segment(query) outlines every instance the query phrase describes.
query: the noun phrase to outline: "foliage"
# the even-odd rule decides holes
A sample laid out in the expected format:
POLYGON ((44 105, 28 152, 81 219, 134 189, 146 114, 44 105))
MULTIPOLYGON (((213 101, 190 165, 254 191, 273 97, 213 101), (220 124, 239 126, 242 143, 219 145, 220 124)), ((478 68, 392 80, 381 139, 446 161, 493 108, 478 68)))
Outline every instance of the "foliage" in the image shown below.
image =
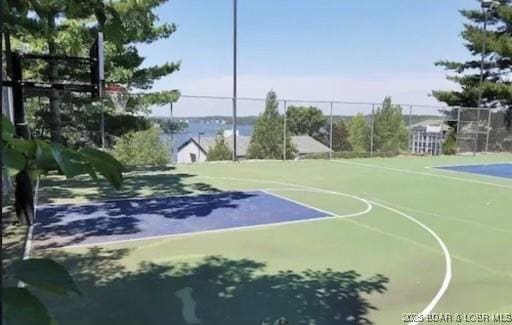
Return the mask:
MULTIPOLYGON (((27 140, 14 137, 14 127, 6 117, 2 116, 2 166, 10 176, 24 174, 29 175, 33 178, 54 171, 63 172, 68 178, 83 174, 89 174, 93 179, 97 179, 97 173, 103 175, 108 182, 119 189, 123 181, 121 164, 106 153, 93 149, 83 149, 77 152, 58 144, 45 142, 41 140, 27 140)), ((3 313, 2 318, 3 323, 10 324, 31 324, 52 325, 56 324, 45 306, 29 289, 35 288, 55 295, 66 296, 72 293, 81 294, 77 286, 65 268, 59 264, 49 259, 28 258, 14 263, 7 271, 5 276, 23 282, 26 287, 7 287, 3 289, 2 296, 3 313)), ((31 193, 32 189, 30 185, 27 190, 31 193)))
MULTIPOLYGON (((349 131, 347 125, 343 119, 339 118, 337 119, 333 119, 332 126, 332 151, 352 151, 352 146, 349 141, 349 131)), ((314 138, 320 142, 330 148, 330 141, 331 123, 329 119, 314 138)))
POLYGON ((165 134, 175 134, 180 133, 187 129, 188 125, 185 121, 174 121, 170 119, 166 118, 150 118, 150 120, 154 122, 159 125, 159 126, 165 134))
POLYGON ((370 127, 367 122, 364 115, 361 113, 359 113, 351 119, 349 126, 349 141, 352 147, 353 151, 358 152, 368 152, 370 148, 370 127))
POLYGON ((231 150, 227 145, 225 142, 225 140, 224 136, 220 133, 219 133, 216 138, 215 144, 214 147, 209 149, 207 155, 207 161, 227 161, 232 159, 233 154, 231 150))
POLYGON ((292 135, 308 135, 314 137, 318 137, 320 134, 322 129, 325 125, 327 121, 321 110, 315 107, 311 106, 307 107, 303 106, 288 106, 286 113, 286 121, 288 129, 292 135))
POLYGON ((405 126, 402 114, 402 108, 397 105, 393 105, 390 97, 386 97, 381 107, 376 110, 374 114, 374 151, 380 151, 389 152, 402 150, 406 148, 408 140, 408 132, 405 126))
MULTIPOLYGON (((179 69, 179 63, 167 62, 161 65, 148 66, 144 64, 145 58, 138 53, 137 44, 149 44, 169 37, 177 30, 174 24, 158 23, 158 17, 153 11, 167 0, 157 1, 149 0, 135 1, 125 0, 110 2, 94 0, 77 1, 73 0, 43 1, 24 0, 19 3, 5 0, 1 2, 8 10, 8 28, 12 33, 16 45, 32 52, 37 52, 62 55, 87 56, 89 47, 99 30, 105 33, 105 71, 107 83, 113 82, 121 84, 129 91, 136 89, 150 89, 155 81, 172 73, 179 69)), ((66 98, 66 104, 62 105, 64 93, 59 91, 50 91, 48 95, 49 99, 48 111, 45 115, 44 126, 50 130, 52 141, 58 142, 81 137, 73 132, 81 125, 74 120, 64 121, 65 114, 72 115, 79 110, 86 114, 92 110, 94 105, 83 95, 71 94, 72 100, 66 98)), ((88 72, 78 70, 73 66, 61 67, 51 61, 48 65, 34 64, 25 66, 25 76, 34 79, 59 80, 60 76, 73 76, 73 79, 88 78, 88 72)), ((133 112, 144 110, 151 105, 158 103, 167 103, 178 100, 179 91, 168 91, 140 94, 130 97, 127 103, 127 112, 133 112)), ((104 111, 113 113, 115 107, 108 101, 104 101, 104 111)), ((89 116, 90 123, 99 124, 98 114, 89 116)))
POLYGON ((113 155, 124 164, 132 166, 151 165, 161 165, 169 162, 170 148, 160 140, 160 136, 163 131, 159 128, 153 128, 143 131, 133 132, 123 135, 114 146, 113 151, 113 155))
MULTIPOLYGON (((259 116, 254 127, 247 155, 249 159, 283 159, 283 149, 284 125, 283 117, 279 114, 277 96, 274 91, 270 91, 267 95, 265 105, 265 112, 259 116)), ((295 150, 292 146, 290 132, 286 132, 286 158, 292 158, 295 150)))
POLYGON ((444 156, 445 155, 455 155, 457 152, 456 133, 452 130, 448 133, 447 137, 443 143, 442 147, 444 156))
POLYGON ((98 172, 115 187, 120 188, 123 180, 122 173, 122 165, 107 153, 91 148, 85 148, 78 151, 71 150, 60 144, 50 143, 40 140, 30 140, 14 138, 14 128, 8 119, 2 116, 2 163, 9 176, 13 176, 23 171, 27 171, 33 180, 34 179, 53 171, 58 171, 63 173, 68 177, 72 177, 84 174, 89 174, 93 179, 97 179, 98 172))
POLYGON ((479 98, 481 97, 481 107, 503 107, 512 110, 512 81, 509 77, 512 72, 512 0, 498 0, 499 5, 486 11, 488 17, 486 33, 482 25, 485 20, 485 15, 480 9, 460 10, 460 14, 470 22, 464 24, 464 30, 461 35, 472 58, 465 62, 443 61, 437 62, 436 65, 440 66, 453 73, 448 79, 458 84, 461 90, 441 90, 433 91, 433 95, 439 100, 451 106, 474 107, 479 107, 479 98), (480 82, 481 55, 484 54, 483 77, 483 83, 480 82))
MULTIPOLYGON (((87 110, 64 110, 61 115, 63 142, 72 147, 96 146, 98 147, 102 145, 101 132, 101 121, 102 117, 101 108, 96 105, 91 105, 87 110)), ((147 118, 138 115, 122 113, 105 112, 103 115, 104 123, 105 144, 108 148, 113 144, 114 138, 119 137, 127 133, 132 132, 145 130, 151 128, 151 123, 147 118)), ((48 104, 34 98, 31 98, 26 101, 27 119, 31 133, 36 138, 50 140, 50 127, 47 122, 50 120, 50 114, 48 108, 48 104)))
MULTIPOLYGON (((399 154, 396 152, 374 152, 372 155, 370 152, 356 151, 340 151, 332 153, 332 158, 337 159, 346 159, 369 158, 373 158, 377 157, 382 158, 388 158, 395 157, 399 154)), ((328 159, 330 158, 329 154, 308 154, 304 159, 328 159)))

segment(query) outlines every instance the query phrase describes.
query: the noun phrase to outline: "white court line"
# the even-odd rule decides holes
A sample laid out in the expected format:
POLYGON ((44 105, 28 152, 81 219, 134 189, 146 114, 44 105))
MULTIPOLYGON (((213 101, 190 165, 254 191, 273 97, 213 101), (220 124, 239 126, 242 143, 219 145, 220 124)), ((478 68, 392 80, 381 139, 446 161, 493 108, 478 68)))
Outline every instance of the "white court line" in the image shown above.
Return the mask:
POLYGON ((348 165, 352 165, 370 168, 375 169, 380 169, 392 171, 407 174, 421 175, 423 176, 436 177, 465 182, 497 187, 512 189, 512 185, 508 185, 504 184, 488 182, 471 179, 467 178, 463 178, 434 173, 430 173, 418 171, 388 167, 371 164, 352 162, 347 161, 343 160, 329 160, 329 162, 346 164, 348 165))
MULTIPOLYGON (((463 170, 449 169, 451 167, 477 167, 481 165, 484 166, 495 165, 490 163, 488 164, 481 164, 459 165, 455 165, 433 166, 425 166, 425 169, 436 170, 445 173, 449 173, 461 175, 462 174, 476 175, 480 177, 489 178, 490 178, 503 181, 504 180, 506 181, 511 179, 509 177, 497 176, 482 173, 476 172, 467 171, 463 170)), ((506 164, 510 164, 512 167, 512 163, 496 163, 500 165, 506 164)))
MULTIPOLYGON (((445 261, 445 274, 441 286, 436 294, 430 302, 421 312, 417 313, 418 316, 415 321, 409 323, 408 325, 416 325, 420 323, 421 319, 430 314, 446 292, 452 279, 452 265, 450 253, 446 245, 440 237, 431 229, 427 226, 406 213, 400 211, 382 204, 381 203, 360 198, 360 199, 372 204, 374 204, 404 217, 413 222, 429 233, 437 242, 442 249, 445 261)), ((299 188, 311 189, 322 192, 334 194, 351 197, 357 197, 352 195, 313 187, 290 183, 253 179, 249 179, 229 177, 201 177, 199 178, 222 179, 236 181, 242 181, 274 184, 284 186, 295 186, 299 188)))
MULTIPOLYGON (((38 177, 36 181, 36 184, 34 194, 33 217, 32 224, 28 227, 27 232, 22 260, 26 260, 30 258, 30 254, 32 246, 32 242, 33 230, 35 222, 36 216, 37 206, 38 196, 40 177, 38 177)), ((22 281, 18 281, 17 287, 18 286, 19 288, 23 288, 27 285, 22 281)))
MULTIPOLYGON (((57 247, 47 248, 43 248, 43 250, 49 251, 74 248, 82 248, 127 243, 147 240, 162 239, 180 238, 211 234, 248 230, 262 229, 294 224, 316 222, 328 220, 339 219, 359 216, 367 213, 372 210, 372 205, 367 201, 363 199, 359 200, 367 205, 365 210, 355 213, 344 215, 338 215, 333 212, 316 208, 278 195, 264 190, 259 190, 254 189, 245 192, 258 191, 262 193, 292 202, 317 211, 324 213, 329 216, 323 217, 313 218, 298 220, 278 222, 258 225, 234 227, 229 228, 208 230, 196 232, 176 234, 151 236, 119 240, 105 241, 97 243, 83 244, 68 245, 57 247)), ((323 193, 323 191, 317 191, 315 192, 323 193)), ((284 190, 282 189, 271 189, 274 190, 284 190)))
POLYGON ((487 165, 506 164, 511 164, 512 166, 512 162, 504 161, 499 161, 495 162, 478 163, 462 164, 454 164, 440 165, 428 166, 424 168, 433 168, 452 167, 457 167, 474 166, 478 166, 482 165, 489 166, 487 165))
MULTIPOLYGON (((268 194, 293 203, 324 213, 330 214, 332 219, 333 218, 339 219, 355 217, 368 213, 372 210, 373 206, 368 202, 363 202, 368 206, 365 210, 355 213, 343 215, 338 215, 334 213, 314 207, 310 205, 282 196, 265 190, 261 191, 264 192, 268 194)), ((318 191, 318 193, 325 193, 322 191, 318 191)), ((307 191, 302 189, 299 191, 307 191)), ((279 191, 279 189, 278 189, 274 191, 279 191)), ((280 190, 283 191, 288 191, 286 190, 280 190)))
POLYGON ((414 321, 409 323, 409 325, 416 325, 423 322, 424 319, 430 314, 441 299, 443 297, 449 286, 452 278, 452 265, 451 256, 449 251, 446 245, 440 237, 431 229, 427 226, 416 219, 407 214, 395 209, 374 201, 370 201, 374 204, 388 210, 396 213, 406 218, 415 223, 426 231, 435 238, 442 250, 445 260, 445 275, 441 286, 436 294, 429 304, 424 308, 424 310, 417 314, 414 321))
MULTIPOLYGON (((271 181, 258 179, 227 177, 200 176, 197 178, 237 181, 241 182, 264 183, 285 186, 295 187, 315 191, 321 193, 329 193, 352 198, 366 203, 370 205, 374 204, 404 217, 413 222, 429 233, 437 242, 442 249, 445 260, 445 275, 441 286, 436 294, 430 302, 418 315, 425 316, 430 314, 444 295, 450 284, 452 276, 452 266, 450 254, 445 244, 439 236, 434 231, 424 224, 407 214, 383 204, 365 199, 354 195, 317 188, 303 185, 284 182, 271 181)), ((195 236, 207 233, 216 233, 228 231, 241 230, 260 228, 266 228, 278 225, 326 220, 332 220, 332 217, 321 218, 288 222, 283 223, 249 227, 243 227, 239 229, 234 228, 198 233, 182 234, 178 236, 172 235, 137 239, 124 241, 124 242, 160 238, 166 238, 191 236, 195 236)), ((79 247, 96 246, 109 243, 96 243, 98 244, 83 245, 79 247)), ((409 325, 418 325, 419 321, 409 322, 409 325)))

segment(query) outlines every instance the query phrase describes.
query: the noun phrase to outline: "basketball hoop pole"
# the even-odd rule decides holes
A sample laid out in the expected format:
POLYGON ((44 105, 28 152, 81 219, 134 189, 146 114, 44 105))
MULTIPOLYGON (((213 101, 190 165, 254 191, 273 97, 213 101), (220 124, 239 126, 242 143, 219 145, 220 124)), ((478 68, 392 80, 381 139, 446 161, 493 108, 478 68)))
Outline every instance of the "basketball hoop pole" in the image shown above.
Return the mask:
MULTIPOLYGON (((12 87, 13 93, 13 112, 15 132, 18 137, 29 139, 30 135, 25 116, 24 97, 30 92, 39 92, 48 96, 48 91, 55 89, 71 92, 90 93, 94 99, 102 92, 102 85, 104 79, 103 60, 103 37, 102 33, 98 33, 98 37, 90 51, 90 57, 81 57, 54 55, 11 52, 11 56, 6 59, 11 61, 12 71, 11 81, 2 79, 2 87, 12 87), (40 60, 48 62, 62 61, 70 63, 83 62, 90 64, 90 81, 85 83, 83 82, 53 82, 26 80, 23 79, 23 60, 40 60)), ((15 204, 17 217, 29 225, 33 224, 34 208, 34 195, 31 178, 28 172, 22 170, 16 175, 15 196, 15 204)))
POLYGON ((233 162, 237 162, 237 0, 233 0, 233 100, 233 133, 233 162))

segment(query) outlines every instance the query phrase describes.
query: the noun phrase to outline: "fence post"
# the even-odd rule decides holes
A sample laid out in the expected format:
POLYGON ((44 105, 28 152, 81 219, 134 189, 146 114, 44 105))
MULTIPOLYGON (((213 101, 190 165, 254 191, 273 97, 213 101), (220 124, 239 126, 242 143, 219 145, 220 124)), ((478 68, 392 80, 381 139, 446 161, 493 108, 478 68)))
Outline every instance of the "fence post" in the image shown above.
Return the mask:
POLYGON ((374 147, 374 126, 375 104, 372 104, 372 108, 371 125, 371 129, 370 146, 370 156, 373 157, 374 147))
POLYGON ((490 136, 492 121, 492 111, 490 108, 488 111, 488 123, 487 128, 486 141, 486 145, 485 150, 486 154, 488 153, 489 145, 490 136))
POLYGON ((410 127, 412 124, 412 118, 413 106, 411 105, 409 106, 408 123, 407 127, 408 131, 408 151, 411 152, 412 152, 411 132, 411 128, 410 127))
POLYGON ((283 161, 286 161, 287 159, 286 155, 287 149, 287 107, 287 101, 285 100, 283 101, 284 105, 284 112, 283 139, 283 161))
POLYGON ((104 108, 102 105, 101 110, 101 115, 100 128, 101 142, 101 146, 104 151, 105 147, 105 123, 104 112, 104 108))
POLYGON ((459 152, 459 141, 461 125, 461 119, 460 121, 461 115, 461 108, 459 107, 455 109, 457 109, 457 122, 456 127, 457 125, 456 138, 456 151, 459 152))
POLYGON ((333 112, 334 102, 331 102, 330 105, 330 122, 329 141, 329 146, 330 150, 329 154, 329 158, 331 161, 333 154, 332 154, 333 152, 333 112))
POLYGON ((477 112, 477 123, 476 121, 477 128, 475 136, 474 152, 475 156, 478 152, 479 145, 478 147, 480 128, 480 123, 481 109, 482 108, 478 107, 477 112))

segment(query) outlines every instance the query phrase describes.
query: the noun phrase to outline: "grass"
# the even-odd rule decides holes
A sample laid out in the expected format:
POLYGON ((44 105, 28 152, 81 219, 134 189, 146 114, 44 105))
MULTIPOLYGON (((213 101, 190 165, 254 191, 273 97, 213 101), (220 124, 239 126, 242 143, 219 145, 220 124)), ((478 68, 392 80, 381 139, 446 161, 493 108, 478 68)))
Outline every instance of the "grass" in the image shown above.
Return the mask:
POLYGON ((512 221, 510 209, 511 180, 430 169, 426 166, 512 161, 512 154, 470 157, 404 157, 325 161, 321 160, 282 162, 201 164, 149 170, 136 170, 127 174, 124 191, 118 192, 83 179, 68 182, 54 176, 45 180, 40 190, 40 203, 70 203, 109 198, 178 195, 234 189, 268 189, 272 192, 340 215, 352 214, 365 208, 364 203, 336 193, 350 194, 373 201, 373 209, 368 213, 357 217, 181 237, 148 240, 90 248, 70 248, 34 253, 58 258, 68 266, 85 295, 69 299, 44 297, 57 319, 63 324, 207 324, 269 324, 280 317, 286 317, 293 324, 363 324, 365 319, 377 324, 401 324, 403 313, 415 313, 424 309, 438 292, 445 276, 446 267, 443 253, 437 240, 418 224, 385 207, 399 210, 428 227, 439 236, 448 248, 453 266, 453 275, 448 289, 433 310, 437 313, 509 313, 512 309, 512 249, 512 221), (328 195, 317 190, 331 191, 328 195))

